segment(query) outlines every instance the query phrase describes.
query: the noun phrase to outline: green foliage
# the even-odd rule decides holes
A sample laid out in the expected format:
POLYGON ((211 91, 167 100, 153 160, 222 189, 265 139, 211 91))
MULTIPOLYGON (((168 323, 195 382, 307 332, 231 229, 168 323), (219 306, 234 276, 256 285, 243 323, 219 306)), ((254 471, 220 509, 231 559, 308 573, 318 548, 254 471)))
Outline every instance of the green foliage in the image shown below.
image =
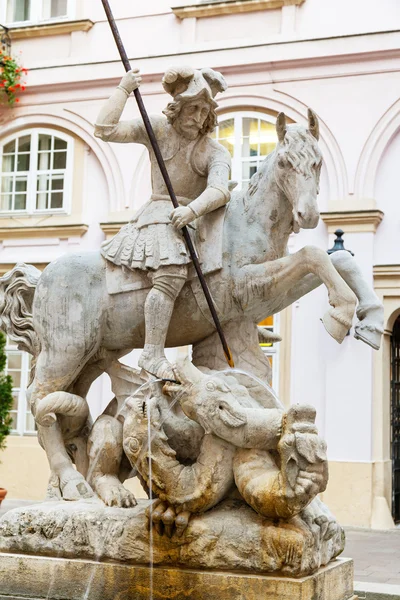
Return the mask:
POLYGON ((0 450, 4 449, 6 444, 5 441, 11 430, 12 422, 10 411, 13 405, 12 387, 12 378, 4 373, 7 358, 5 350, 6 338, 4 334, 0 331, 0 450))

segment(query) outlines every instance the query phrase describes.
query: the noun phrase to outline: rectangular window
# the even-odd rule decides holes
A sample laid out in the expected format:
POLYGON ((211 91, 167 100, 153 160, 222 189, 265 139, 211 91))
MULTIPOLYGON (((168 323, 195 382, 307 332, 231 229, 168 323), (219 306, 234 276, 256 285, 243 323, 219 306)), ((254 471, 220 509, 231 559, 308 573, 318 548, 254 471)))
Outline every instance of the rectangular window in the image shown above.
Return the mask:
POLYGON ((29 382, 31 363, 31 357, 28 353, 20 351, 14 343, 7 338, 6 352, 7 356, 7 360, 5 372, 12 377, 13 383, 13 388, 12 390, 14 401, 13 407, 11 413, 13 424, 13 433, 18 435, 31 434, 36 434, 36 425, 26 397, 26 391, 29 382))

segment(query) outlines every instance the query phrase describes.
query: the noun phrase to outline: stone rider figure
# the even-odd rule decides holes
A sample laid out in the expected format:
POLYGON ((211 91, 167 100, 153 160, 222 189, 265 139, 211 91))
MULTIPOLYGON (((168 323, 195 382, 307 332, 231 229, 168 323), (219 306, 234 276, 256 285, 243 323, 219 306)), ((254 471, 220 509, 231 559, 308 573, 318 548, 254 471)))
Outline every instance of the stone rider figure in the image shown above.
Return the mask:
POLYGON ((224 147, 209 137, 217 124, 215 95, 228 87, 221 74, 210 69, 194 70, 187 66, 166 71, 162 81, 164 89, 174 98, 164 111, 165 116, 150 117, 172 184, 180 206, 172 210, 171 201, 141 119, 119 121, 128 97, 140 84, 141 78, 138 70, 129 71, 99 113, 94 134, 106 142, 137 143, 145 145, 149 151, 151 163, 152 194, 150 199, 136 214, 130 223, 124 226, 115 237, 102 243, 102 255, 114 264, 131 269, 140 269, 148 273, 152 286, 145 303, 145 345, 139 360, 139 366, 159 378, 175 379, 171 366, 165 356, 164 350, 167 333, 175 301, 187 279, 191 260, 180 230, 183 226, 191 224, 192 239, 198 248, 204 240, 204 231, 211 232, 214 225, 212 215, 204 216, 227 204, 230 198, 228 183, 230 171, 230 154, 224 147))

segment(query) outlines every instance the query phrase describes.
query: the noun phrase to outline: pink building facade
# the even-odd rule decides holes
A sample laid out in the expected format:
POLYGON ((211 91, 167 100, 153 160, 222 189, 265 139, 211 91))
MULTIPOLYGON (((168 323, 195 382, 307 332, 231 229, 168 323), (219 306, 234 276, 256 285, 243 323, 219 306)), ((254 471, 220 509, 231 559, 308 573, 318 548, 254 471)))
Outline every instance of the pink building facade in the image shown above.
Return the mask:
MULTIPOLYGON (((280 331, 282 343, 266 350, 273 361, 273 385, 286 406, 297 402, 313 404, 317 408, 319 429, 328 442, 331 477, 325 499, 343 524, 389 528, 400 514, 400 448, 396 463, 396 429, 391 419, 400 409, 392 358, 397 339, 396 319, 400 313, 400 198, 399 191, 400 142, 400 5, 398 0, 334 0, 233 0, 184 3, 171 0, 150 0, 146 3, 112 0, 112 7, 132 65, 141 69, 143 76, 141 91, 149 113, 159 113, 169 100, 160 83, 166 67, 176 64, 215 68, 223 73, 230 87, 219 99, 219 127, 215 135, 230 149, 233 158, 232 177, 243 186, 275 143, 274 125, 277 114, 283 110, 291 121, 306 123, 308 106, 319 115, 324 162, 320 198, 321 220, 317 229, 291 236, 290 248, 292 252, 309 243, 327 249, 332 246, 335 228, 343 228, 346 247, 353 251, 368 281, 373 284, 385 307, 385 334, 382 349, 375 353, 349 335, 340 346, 330 339, 319 320, 327 306, 327 292, 321 287, 267 324, 280 331)), ((148 152, 141 146, 103 143, 93 136, 93 125, 100 108, 124 73, 100 2, 85 0, 1 0, 0 22, 11 28, 12 51, 29 70, 28 87, 17 108, 0 107, 1 192, 0 229, 0 269, 3 274, 19 260, 42 267, 65 253, 98 248, 102 240, 114 233, 150 195, 148 152)), ((43 450, 39 448, 23 391, 29 368, 29 358, 10 347, 9 371, 15 379, 15 430, 0 464, 0 481, 14 497, 42 498, 48 474, 43 450), (33 469, 41 471, 33 480, 33 469)), ((107 379, 96 381, 90 394, 94 417, 111 398, 107 379)), ((139 115, 132 97, 123 116, 128 119, 139 115)))

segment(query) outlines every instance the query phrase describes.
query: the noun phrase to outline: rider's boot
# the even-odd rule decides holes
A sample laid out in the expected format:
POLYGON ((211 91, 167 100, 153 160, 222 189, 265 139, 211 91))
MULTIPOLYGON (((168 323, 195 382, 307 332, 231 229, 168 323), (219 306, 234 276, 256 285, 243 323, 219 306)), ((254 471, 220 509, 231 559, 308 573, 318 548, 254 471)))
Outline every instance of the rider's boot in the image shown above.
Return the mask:
POLYGON ((139 366, 159 379, 175 380, 175 376, 171 365, 167 359, 164 350, 166 337, 175 302, 187 278, 187 267, 185 266, 163 267, 153 276, 153 287, 147 297, 145 304, 145 345, 138 362, 139 366))

